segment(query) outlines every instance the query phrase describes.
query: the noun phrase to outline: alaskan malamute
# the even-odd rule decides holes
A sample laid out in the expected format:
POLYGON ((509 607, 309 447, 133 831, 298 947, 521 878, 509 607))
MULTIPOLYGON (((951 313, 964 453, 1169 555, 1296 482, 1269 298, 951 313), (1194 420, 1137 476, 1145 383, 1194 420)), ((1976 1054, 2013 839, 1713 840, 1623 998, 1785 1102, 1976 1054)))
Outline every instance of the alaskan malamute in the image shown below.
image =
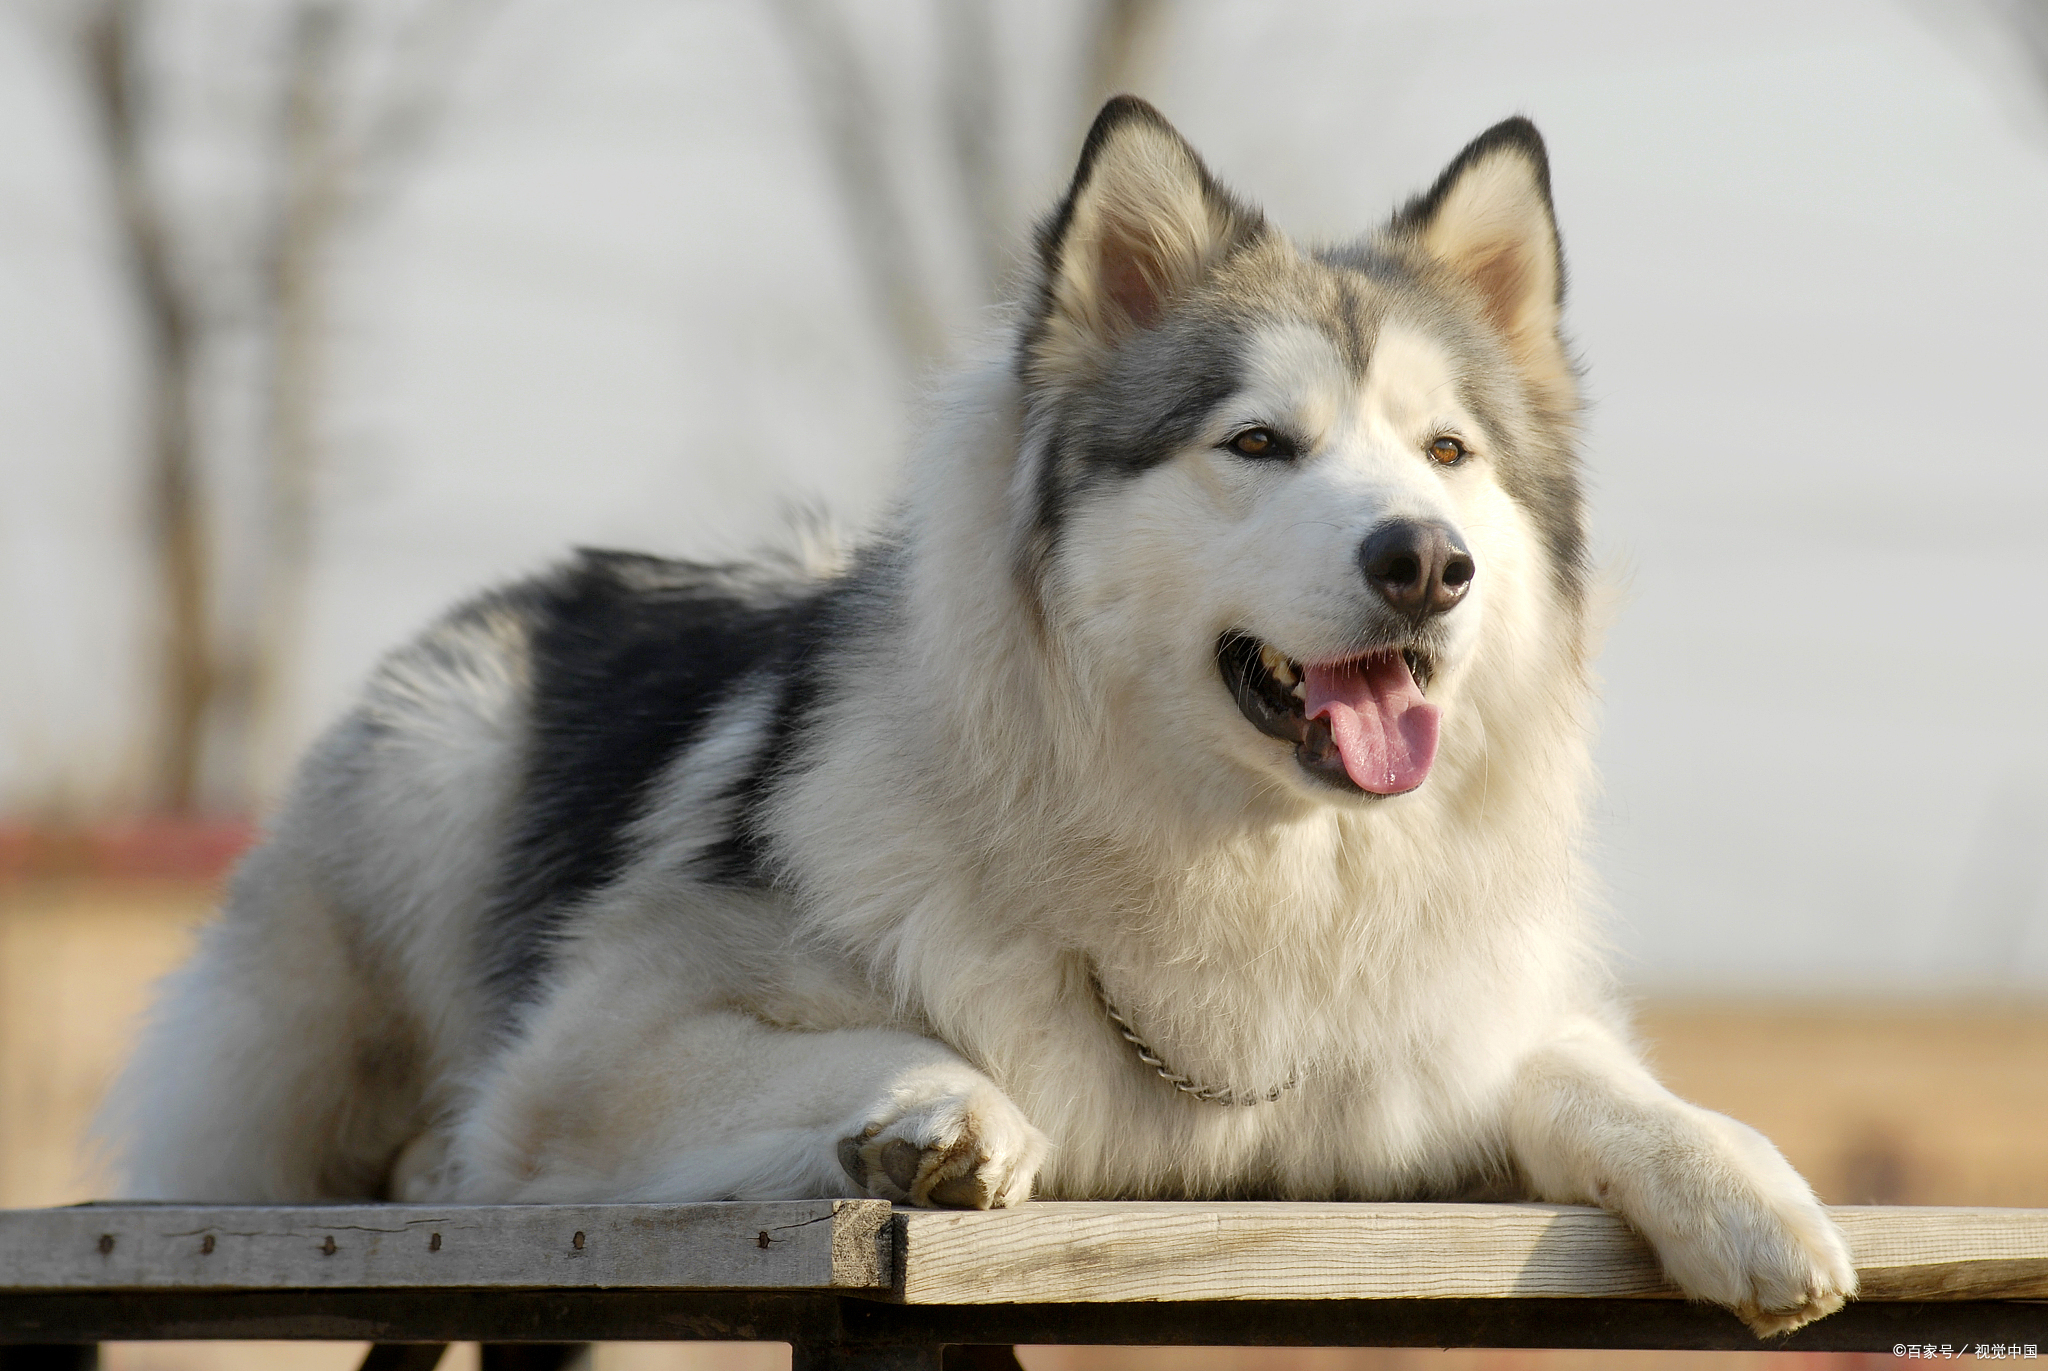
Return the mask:
POLYGON ((1579 851, 1588 783, 1587 560, 1574 432, 1579 405, 1543 142, 1522 118, 1489 129, 1380 231, 1340 247, 1302 248, 1225 190, 1156 110, 1120 97, 1096 119, 1067 195, 1043 224, 1010 346, 933 403, 892 519, 853 554, 719 567, 600 552, 468 604, 381 665, 356 708, 324 737, 161 1010, 113 1102, 133 1196, 206 1200, 668 1201, 865 1194, 923 1205, 1006 1206, 1031 1197, 1529 1198, 1607 1205, 1642 1232, 1687 1293, 1732 1307, 1761 1334, 1833 1311, 1856 1286, 1844 1241, 1803 1181, 1760 1134, 1669 1095, 1641 1064, 1600 964, 1579 851))

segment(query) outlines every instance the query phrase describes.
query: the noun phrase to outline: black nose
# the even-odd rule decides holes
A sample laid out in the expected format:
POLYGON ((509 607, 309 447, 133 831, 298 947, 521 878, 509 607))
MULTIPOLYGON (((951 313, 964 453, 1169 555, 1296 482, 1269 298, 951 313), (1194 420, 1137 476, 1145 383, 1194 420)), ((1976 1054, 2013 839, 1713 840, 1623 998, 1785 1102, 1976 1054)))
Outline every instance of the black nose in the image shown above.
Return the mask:
POLYGON ((1455 607, 1463 598, 1477 570, 1471 555, 1458 543, 1451 529, 1440 523, 1400 519, 1380 526, 1367 537, 1360 549, 1360 564, 1368 584, 1398 613, 1420 624, 1429 615, 1443 613, 1455 607))

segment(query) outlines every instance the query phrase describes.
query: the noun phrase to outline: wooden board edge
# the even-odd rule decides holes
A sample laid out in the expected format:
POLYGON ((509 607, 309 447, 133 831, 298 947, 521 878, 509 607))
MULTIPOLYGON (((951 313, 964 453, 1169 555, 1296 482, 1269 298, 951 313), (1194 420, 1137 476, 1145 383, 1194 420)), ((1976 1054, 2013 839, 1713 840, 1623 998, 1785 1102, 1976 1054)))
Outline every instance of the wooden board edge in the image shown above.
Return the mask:
MULTIPOLYGON (((1046 1282, 1033 1281, 1017 1269, 1020 1253, 1041 1246, 1055 1268, 1078 1242, 1101 1238, 1100 1221, 1115 1216, 1115 1203, 1082 1201, 987 1212, 899 1209, 896 1222, 898 1275, 892 1292, 895 1303, 928 1308, 1005 1304, 1116 1304, 1132 1302, 1262 1304, 1276 1300, 1346 1301, 1555 1298, 1683 1299, 1679 1290, 1657 1279, 1605 1279, 1582 1291, 1532 1291, 1505 1271, 1478 1291, 1469 1288, 1398 1292, 1337 1278, 1314 1290, 1307 1283, 1263 1284, 1255 1278, 1234 1289, 1226 1273, 1210 1269, 1194 1282, 1172 1280, 1176 1260, 1167 1234, 1142 1232, 1142 1212, 1130 1215, 1140 1228, 1129 1235, 1141 1251, 1131 1254, 1143 1265, 1160 1268, 1159 1288, 1147 1293, 1115 1280, 1094 1288, 1068 1271, 1046 1282), (1005 1228, 1022 1241, 1002 1254, 1002 1274, 993 1278, 975 1252, 974 1229, 990 1232, 1005 1228), (1063 1232, 1071 1222, 1088 1236, 1063 1232)), ((1611 1213, 1591 1206, 1456 1205, 1460 1219, 1496 1219, 1515 1228, 1555 1233, 1558 1221, 1594 1242, 1635 1249, 1641 1240, 1611 1213)), ((1277 1228, 1340 1221, 1327 1235, 1341 1237, 1342 1220, 1358 1219, 1360 1238, 1370 1241, 1390 1217, 1397 1229, 1429 1221, 1416 1206, 1282 1204, 1261 1215, 1262 1205, 1230 1205, 1223 1216, 1238 1221, 1270 1217, 1277 1228)), ((1171 1212, 1179 1206, 1162 1203, 1148 1206, 1171 1212)), ((1197 1213, 1203 1206, 1189 1205, 1183 1215, 1197 1213)))
POLYGON ((1915 1301, 2048 1300, 2048 1258, 1990 1258, 1975 1260, 1966 1259, 1907 1266, 1877 1265, 1859 1266, 1859 1300, 1874 1303, 1915 1301))
POLYGON ((833 1201, 830 1288, 874 1292, 893 1290, 898 1285, 899 1273, 897 1228, 893 1207, 888 1201, 876 1199, 844 1199, 833 1201))
MULTIPOLYGON (((1858 1265, 1862 1301, 1873 1305, 2048 1300, 2048 1255, 1987 1255, 1942 1256, 1916 1262, 1887 1254, 1858 1265)), ((1090 1302, 1088 1295, 1064 1280, 1034 1291, 1017 1281, 999 1281, 991 1288, 953 1274, 959 1260, 971 1263, 972 1251, 953 1255, 936 1270, 920 1259, 919 1229, 942 1227, 959 1216, 950 1211, 900 1210, 896 1222, 898 1270, 892 1293, 894 1302, 921 1307, 1090 1302)), ((1916 1229, 1951 1239, 1956 1231, 1981 1223, 2009 1234, 2015 1224, 2048 1236, 2048 1211, 1960 1207, 1857 1207, 1831 1209, 1852 1241, 1884 1230, 1910 1237, 1916 1229)), ((1538 1297, 1506 1278, 1494 1290, 1392 1295, 1337 1286, 1322 1293, 1303 1289, 1207 1290, 1150 1297, 1160 1302, 1260 1303, 1280 1299, 1316 1300, 1441 1299, 1505 1300, 1538 1297)), ((1668 1283, 1657 1289, 1616 1290, 1610 1286, 1540 1296, 1561 1299, 1683 1300, 1683 1293, 1668 1283)), ((1618 1216, 1589 1206, 1540 1206, 1552 1219, 1603 1218, 1635 1237, 1618 1216)), ((1502 1218, 1528 1219, 1536 1205, 1498 1206, 1502 1218)), ((1008 1221, 1002 1214, 973 1216, 994 1225, 1008 1221)), ((1128 1293, 1102 1302, 1117 1303, 1145 1297, 1128 1293)), ((1049 1249, 1058 1242, 1056 1231, 1045 1236, 1049 1249)), ((1092 1210, 1096 1205, 1077 1201, 1074 1208, 1092 1210)), ((1468 1214, 1497 1207, 1471 1205, 1468 1214)), ((1015 1221, 1030 1226, 1026 1210, 1015 1221)))
MULTIPOLYGON (((530 1205, 368 1206, 148 1204, 0 1211, 16 1279, 3 1290, 12 1294, 100 1291, 151 1294, 272 1289, 529 1290, 601 1288, 682 1291, 871 1291, 888 1288, 895 1276, 888 1201, 822 1198, 792 1201, 653 1205, 530 1205), (713 1251, 728 1243, 778 1247, 793 1243, 793 1262, 776 1271, 748 1271, 715 1258, 688 1274, 706 1278, 687 1284, 672 1284, 651 1270, 645 1280, 619 1279, 616 1272, 581 1281, 534 1267, 531 1280, 503 1270, 429 1273, 400 1266, 351 1272, 335 1281, 320 1275, 315 1261, 304 1280, 243 1281, 215 1279, 178 1264, 56 1276, 26 1252, 96 1247, 102 1258, 139 1240, 148 1247, 183 1237, 197 1243, 203 1230, 230 1230, 259 1217, 272 1237, 299 1230, 313 1253, 325 1232, 330 1255, 361 1219, 374 1216, 381 1236, 428 1230, 477 1212, 517 1211, 508 1227, 521 1247, 543 1245, 555 1238, 582 1251, 586 1227, 594 1241, 604 1243, 607 1219, 626 1229, 646 1219, 650 1210, 685 1223, 679 1236, 698 1246, 689 1224, 703 1222, 701 1237, 713 1251)), ((210 1234, 202 1251, 214 1251, 210 1234)))

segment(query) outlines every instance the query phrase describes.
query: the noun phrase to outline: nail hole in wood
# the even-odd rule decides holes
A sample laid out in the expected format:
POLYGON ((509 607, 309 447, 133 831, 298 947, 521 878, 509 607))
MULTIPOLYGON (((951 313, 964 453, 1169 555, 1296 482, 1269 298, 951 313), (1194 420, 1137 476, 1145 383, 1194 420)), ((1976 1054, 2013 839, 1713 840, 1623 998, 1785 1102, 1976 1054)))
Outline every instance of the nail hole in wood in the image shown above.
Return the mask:
POLYGON ((583 1250, 585 1246, 585 1233, 579 1230, 574 1233, 572 1239, 572 1245, 575 1250, 583 1250))
POLYGON ((762 1249, 770 1248, 771 1240, 769 1233, 764 1230, 758 1233, 757 1242, 757 1246, 762 1249))
POLYGON ((97 1250, 102 1256, 111 1254, 115 1246, 115 1238, 109 1234, 104 1234, 99 1237, 97 1244, 97 1250))
POLYGON ((430 1235, 429 1252, 437 1252, 441 1249, 442 1243, 442 1235, 438 1233, 434 1233, 430 1235))
POLYGON ((330 1233, 326 1237, 320 1250, 325 1255, 333 1255, 337 1250, 337 1246, 333 1237, 330 1233))
POLYGON ((216 1250, 216 1235, 208 1234, 203 1237, 201 1249, 202 1255, 210 1255, 216 1250))

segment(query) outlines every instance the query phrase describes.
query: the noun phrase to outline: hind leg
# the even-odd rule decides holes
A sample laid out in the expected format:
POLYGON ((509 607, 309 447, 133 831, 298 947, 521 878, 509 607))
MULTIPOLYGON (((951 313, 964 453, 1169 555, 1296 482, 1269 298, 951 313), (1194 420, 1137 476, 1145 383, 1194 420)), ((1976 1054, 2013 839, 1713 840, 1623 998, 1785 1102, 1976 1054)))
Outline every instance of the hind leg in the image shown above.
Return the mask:
POLYGON ((456 1133, 438 1198, 491 1202, 764 1199, 864 1194, 920 1204, 995 1207, 1025 1200, 1046 1148, 1045 1139, 989 1079, 942 1043, 886 1027, 797 1031, 769 1026, 746 1012, 679 1005, 656 984, 633 989, 587 984, 551 1004, 489 1076, 456 1133))
POLYGON ((378 1197, 393 1154, 415 1127, 419 1086, 415 1040, 363 968, 361 950, 349 947, 337 911, 296 857, 275 845, 253 854, 238 875, 227 916, 205 930, 195 957, 164 983, 140 1048, 109 1096, 101 1129, 119 1139, 126 1197, 248 1203, 378 1197))

